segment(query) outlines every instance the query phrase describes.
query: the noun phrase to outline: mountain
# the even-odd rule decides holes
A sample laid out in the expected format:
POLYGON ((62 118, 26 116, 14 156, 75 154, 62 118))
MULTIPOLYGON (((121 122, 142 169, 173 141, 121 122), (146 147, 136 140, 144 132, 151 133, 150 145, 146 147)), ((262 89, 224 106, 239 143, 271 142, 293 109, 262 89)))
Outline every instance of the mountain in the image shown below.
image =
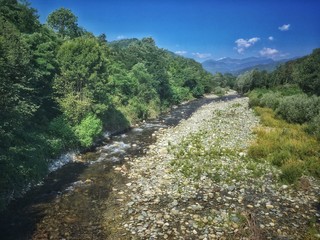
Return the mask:
POLYGON ((271 71, 273 70, 280 64, 287 61, 288 60, 275 61, 272 59, 268 58, 264 58, 252 57, 241 59, 234 59, 227 57, 228 58, 224 58, 217 60, 208 60, 202 63, 202 66, 209 72, 214 74, 218 72, 223 73, 231 73, 235 75, 238 75, 246 71, 248 71, 256 68, 260 70, 264 70, 271 71))

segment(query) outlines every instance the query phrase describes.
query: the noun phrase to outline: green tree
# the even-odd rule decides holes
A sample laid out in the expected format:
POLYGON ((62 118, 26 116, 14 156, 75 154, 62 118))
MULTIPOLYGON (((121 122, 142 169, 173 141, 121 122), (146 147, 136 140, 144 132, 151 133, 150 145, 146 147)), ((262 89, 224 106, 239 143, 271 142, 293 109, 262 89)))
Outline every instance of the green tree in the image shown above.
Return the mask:
POLYGON ((56 104, 53 98, 53 90, 52 88, 54 76, 58 73, 58 64, 56 59, 56 55, 59 47, 61 43, 59 39, 55 33, 50 29, 43 25, 39 30, 39 31, 28 35, 24 35, 24 40, 28 45, 30 50, 31 56, 30 65, 33 70, 33 74, 32 85, 35 90, 34 93, 34 101, 39 107, 39 108, 34 119, 35 123, 46 119, 51 119, 55 117, 58 113, 56 104))
POLYGON ((8 140, 14 138, 14 132, 17 132, 25 124, 27 120, 31 118, 38 107, 32 100, 33 98, 34 90, 30 81, 32 78, 30 64, 31 56, 27 45, 23 40, 19 32, 14 25, 0 17, 0 97, 0 107, 1 111, 0 120, 0 126, 1 142, 6 145, 10 146, 12 142, 8 140))
POLYGON ((40 24, 38 20, 37 11, 29 6, 30 4, 25 1, 9 0, 0 0, 0 16, 15 25, 15 26, 20 32, 27 33, 31 33, 38 30, 40 28, 40 24))
POLYGON ((80 36, 82 31, 78 26, 77 22, 77 18, 69 9, 61 8, 53 12, 48 16, 47 21, 48 26, 49 26, 56 31, 63 37, 64 37, 68 36, 72 38, 75 37, 80 36))
POLYGON ((94 115, 90 114, 84 118, 81 122, 80 124, 75 127, 75 133, 79 140, 82 146, 87 147, 91 146, 92 145, 95 138, 101 133, 102 129, 102 121, 94 115))
POLYGON ((107 74, 106 59, 102 50, 98 42, 95 38, 82 37, 72 40, 66 41, 60 48, 58 52, 57 57, 60 68, 60 72, 56 77, 54 81, 54 86, 57 96, 57 100, 60 105, 63 112, 66 116, 73 124, 78 123, 82 120, 82 118, 92 112, 99 114, 107 110, 108 106, 107 87, 107 74))
POLYGON ((245 73, 238 76, 236 80, 236 89, 241 93, 245 93, 252 89, 253 81, 253 71, 249 71, 251 72, 245 72, 245 73))
POLYGON ((107 43, 107 41, 106 34, 102 33, 103 34, 100 34, 97 38, 100 43, 107 43))
POLYGON ((135 90, 136 88, 135 96, 137 96, 147 102, 148 102, 157 97, 158 97, 157 93, 153 85, 153 80, 152 75, 148 73, 147 69, 143 63, 137 63, 137 64, 133 66, 131 72, 130 70, 129 77, 131 78, 131 82, 135 83, 135 90))
POLYGON ((312 54, 302 60, 295 69, 293 75, 293 76, 295 80, 303 90, 304 91, 309 94, 315 94, 319 96, 320 96, 320 49, 315 49, 312 54))

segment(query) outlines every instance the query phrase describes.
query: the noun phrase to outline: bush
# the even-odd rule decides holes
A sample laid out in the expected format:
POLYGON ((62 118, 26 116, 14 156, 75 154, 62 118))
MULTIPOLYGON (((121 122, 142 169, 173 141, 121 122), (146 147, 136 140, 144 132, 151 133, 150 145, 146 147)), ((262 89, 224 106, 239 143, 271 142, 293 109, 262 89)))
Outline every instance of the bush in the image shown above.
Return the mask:
POLYGON ((82 120, 80 124, 75 127, 75 133, 79 140, 82 146, 87 147, 88 147, 92 145, 95 138, 101 133, 102 129, 102 121, 92 114, 90 114, 82 120))
POLYGON ((313 118, 319 113, 320 103, 319 97, 314 96, 310 97, 309 97, 305 94, 300 94, 296 95, 290 96, 285 97, 281 100, 277 109, 276 110, 277 114, 281 116, 284 119, 291 123, 304 123, 309 121, 313 118))
POLYGON ((269 93, 265 93, 261 98, 259 103, 261 107, 266 107, 270 108, 274 110, 277 108, 282 97, 280 92, 267 92, 269 93))
POLYGON ((48 128, 49 132, 48 143, 53 149, 54 152, 58 152, 75 146, 77 142, 77 139, 72 128, 65 118, 61 115, 51 121, 48 128))
POLYGON ((319 141, 320 139, 320 112, 318 115, 314 117, 308 125, 306 129, 306 130, 309 134, 315 136, 319 141))
POLYGON ((219 96, 221 96, 225 95, 226 91, 225 89, 220 87, 216 87, 216 89, 215 87, 213 93, 219 96))
POLYGON ((274 110, 278 107, 280 100, 285 96, 290 96, 294 95, 303 94, 302 90, 298 87, 294 85, 283 85, 285 86, 280 86, 272 89, 260 88, 252 90, 248 95, 249 99, 249 106, 252 107, 256 106, 272 108, 274 110))
POLYGON ((181 103, 181 102, 192 98, 192 94, 190 92, 188 88, 184 87, 172 86, 172 100, 173 104, 177 104, 181 103))
POLYGON ((303 164, 296 161, 291 161, 289 162, 288 162, 281 167, 282 173, 280 177, 283 182, 290 183, 290 184, 295 182, 302 176, 303 172, 303 164))
POLYGON ((193 97, 198 98, 202 97, 204 93, 205 93, 204 88, 201 84, 198 84, 196 87, 191 90, 193 97))
POLYGON ((248 94, 249 100, 249 105, 250 107, 261 106, 260 101, 261 97, 266 93, 268 93, 268 90, 263 88, 259 89, 255 89, 248 94))

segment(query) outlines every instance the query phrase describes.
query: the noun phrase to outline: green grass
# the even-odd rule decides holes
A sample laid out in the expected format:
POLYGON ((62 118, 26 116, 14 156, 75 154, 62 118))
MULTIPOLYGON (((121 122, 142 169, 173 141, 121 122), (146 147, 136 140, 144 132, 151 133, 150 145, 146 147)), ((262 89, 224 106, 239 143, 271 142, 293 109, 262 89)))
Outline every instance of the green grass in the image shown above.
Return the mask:
POLYGON ((311 175, 320 179, 320 145, 317 139, 307 134, 304 130, 304 126, 297 124, 290 124, 283 120, 277 119, 273 110, 266 108, 256 107, 255 110, 260 117, 263 126, 254 130, 257 136, 256 142, 251 145, 248 151, 248 156, 254 159, 265 159, 269 161, 274 165, 278 166, 282 171, 280 178, 283 182, 292 183, 296 182, 303 174, 311 175))

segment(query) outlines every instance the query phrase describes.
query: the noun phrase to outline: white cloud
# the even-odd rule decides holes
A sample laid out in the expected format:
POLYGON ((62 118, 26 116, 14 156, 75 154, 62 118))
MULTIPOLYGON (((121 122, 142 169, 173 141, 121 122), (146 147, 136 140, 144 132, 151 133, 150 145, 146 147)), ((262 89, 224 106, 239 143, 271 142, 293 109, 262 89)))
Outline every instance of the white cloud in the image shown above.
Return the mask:
POLYGON ((183 55, 187 54, 187 51, 182 50, 180 51, 176 51, 175 54, 179 55, 183 55))
POLYGON ((269 36, 268 38, 270 41, 274 41, 274 37, 273 36, 269 36))
POLYGON ((193 55, 197 58, 202 59, 209 58, 213 55, 210 53, 192 53, 192 55, 193 55))
POLYGON ((127 37, 123 35, 119 35, 118 37, 117 35, 117 40, 126 39, 127 37))
POLYGON ((281 31, 288 31, 290 27, 290 24, 285 24, 279 27, 277 28, 281 31))
POLYGON ((235 42, 237 45, 237 47, 235 48, 238 52, 238 53, 242 54, 245 50, 245 49, 250 47, 254 45, 254 44, 260 40, 260 38, 256 37, 252 38, 247 40, 242 38, 236 40, 235 42))
POLYGON ((260 50, 260 52, 259 52, 261 56, 268 57, 272 57, 278 53, 280 52, 276 49, 268 48, 262 48, 264 49, 260 50))

